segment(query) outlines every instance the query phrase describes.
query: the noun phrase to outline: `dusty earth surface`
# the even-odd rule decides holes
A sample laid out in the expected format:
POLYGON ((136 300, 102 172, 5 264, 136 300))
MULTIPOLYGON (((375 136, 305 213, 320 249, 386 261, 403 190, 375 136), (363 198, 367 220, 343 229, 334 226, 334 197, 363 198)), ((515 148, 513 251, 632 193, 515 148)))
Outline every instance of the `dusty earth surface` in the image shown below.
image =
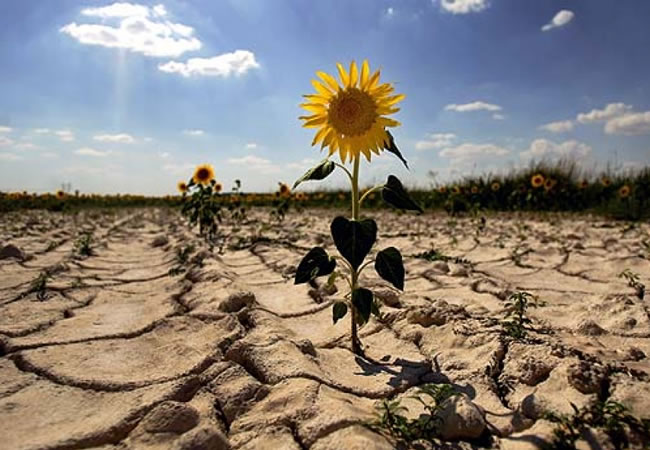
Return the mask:
MULTIPOLYGON (((596 218, 547 215, 535 217, 488 216, 485 230, 476 237, 476 226, 469 218, 451 219, 443 215, 408 216, 391 213, 371 214, 379 224, 379 238, 374 250, 393 245, 402 250, 407 273, 405 292, 397 292, 368 269, 362 283, 374 290, 381 301, 382 320, 372 319, 360 332, 365 358, 350 352, 349 315, 333 326, 331 304, 346 294, 344 281, 337 282, 337 292, 324 288, 324 280, 294 287, 293 277, 297 264, 309 248, 320 244, 336 255, 329 233, 332 210, 289 215, 282 225, 270 225, 268 212, 256 212, 248 224, 223 228, 230 239, 222 254, 210 251, 173 211, 127 210, 114 213, 85 212, 77 216, 38 212, 3 215, 0 222, 0 416, 2 449, 354 449, 409 448, 391 437, 363 425, 377 418, 376 405, 383 399, 402 399, 412 416, 422 411, 410 397, 424 383, 449 383, 461 394, 445 405, 442 448, 535 448, 550 439, 554 425, 543 418, 544 411, 571 414, 570 401, 579 407, 607 398, 625 404, 636 417, 650 417, 650 308, 618 274, 626 268, 640 275, 641 282, 650 280, 649 224, 626 225, 596 218), (510 340, 501 332, 505 301, 514 290, 536 294, 546 305, 530 310, 533 330, 524 341, 510 340), (92 256, 75 257, 74 243, 84 230, 93 230, 92 256), (433 248, 464 261, 430 261, 413 256, 433 248), (191 244, 197 247, 176 275, 176 250, 191 244), (34 289, 34 281, 42 273, 49 274, 45 287, 34 289)), ((596 430, 578 448, 612 447, 607 435, 596 430)), ((412 448, 433 448, 421 441, 412 448)))

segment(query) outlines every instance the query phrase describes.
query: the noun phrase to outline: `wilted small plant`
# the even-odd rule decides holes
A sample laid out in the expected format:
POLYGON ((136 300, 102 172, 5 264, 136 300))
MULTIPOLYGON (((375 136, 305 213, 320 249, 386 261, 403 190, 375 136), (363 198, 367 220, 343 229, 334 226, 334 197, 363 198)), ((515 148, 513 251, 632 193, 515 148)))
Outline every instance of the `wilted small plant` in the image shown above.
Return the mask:
POLYGON ((423 259, 432 262, 439 261, 448 262, 452 262, 457 264, 470 265, 470 267, 473 263, 470 260, 459 257, 454 257, 448 256, 437 250, 433 248, 432 249, 419 253, 413 255, 414 258, 423 259))
POLYGON ((291 194, 291 188, 286 184, 281 182, 278 183, 279 187, 277 192, 275 193, 274 198, 272 205, 271 216, 277 220, 278 222, 282 222, 290 208, 292 199, 291 194))
POLYGON ((185 246, 181 248, 176 248, 175 266, 171 268, 168 273, 171 276, 179 275, 185 271, 185 266, 189 260, 189 256, 193 253, 195 249, 194 245, 190 244, 185 246))
POLYGON ((532 322, 527 316, 527 312, 528 308, 533 307, 543 306, 544 303, 540 301, 534 296, 527 292, 520 291, 511 294, 506 302, 506 320, 502 321, 503 330, 507 335, 516 339, 525 339, 527 331, 526 326, 532 322))
POLYGON ((629 286, 635 289, 637 297, 642 300, 644 299, 645 289, 645 285, 640 282, 640 277, 638 273, 633 272, 628 268, 621 272, 618 276, 627 280, 629 286))
POLYGON ((92 246, 93 238, 92 232, 85 232, 76 240, 74 249, 77 256, 84 257, 92 256, 93 252, 92 246))
POLYGON ((193 176, 187 184, 183 197, 183 202, 181 214, 188 219, 191 227, 199 226, 199 233, 212 248, 218 238, 218 225, 222 219, 220 204, 218 200, 220 190, 219 185, 214 177, 214 170, 210 164, 203 164, 196 168, 193 176))
POLYGON ((406 192, 396 176, 390 175, 386 183, 370 189, 360 196, 359 183, 360 164, 362 155, 370 162, 371 156, 385 150, 394 154, 408 167, 391 134, 386 128, 398 126, 399 122, 384 116, 399 111, 395 106, 405 95, 392 95, 393 89, 390 83, 379 84, 379 70, 371 75, 368 62, 364 60, 360 71, 355 62, 351 63, 349 73, 341 64, 337 64, 341 86, 333 76, 323 72, 316 72, 320 80, 311 80, 318 93, 304 96, 309 101, 301 106, 312 115, 299 117, 305 121, 304 128, 319 128, 311 145, 322 143, 321 148, 329 147, 329 156, 307 172, 294 185, 294 189, 303 181, 324 179, 339 167, 349 179, 351 188, 351 220, 341 216, 336 217, 332 222, 330 228, 335 245, 342 258, 330 257, 323 247, 313 247, 299 264, 295 277, 296 284, 309 282, 317 277, 331 275, 334 271, 339 260, 347 267, 346 279, 350 289, 344 300, 335 302, 333 308, 333 320, 336 324, 350 309, 352 349, 355 354, 362 354, 357 328, 368 322, 371 314, 379 315, 379 310, 372 291, 360 286, 360 274, 372 262, 379 276, 392 284, 398 289, 403 290, 405 273, 401 254, 397 248, 389 247, 378 252, 374 261, 363 263, 377 239, 377 223, 371 219, 361 219, 360 209, 364 200, 374 191, 380 191, 385 202, 400 209, 422 211, 406 192), (343 165, 330 161, 328 157, 338 152, 343 165), (344 164, 349 160, 353 166, 351 172, 344 164))
POLYGON ((441 419, 439 413, 445 400, 458 394, 450 384, 426 384, 418 388, 418 393, 410 397, 421 403, 426 412, 415 419, 410 419, 401 414, 408 411, 407 407, 402 406, 399 400, 384 400, 376 406, 379 417, 375 422, 371 423, 370 427, 385 431, 397 438, 409 442, 416 440, 423 439, 431 441, 439 436, 440 432, 441 419))

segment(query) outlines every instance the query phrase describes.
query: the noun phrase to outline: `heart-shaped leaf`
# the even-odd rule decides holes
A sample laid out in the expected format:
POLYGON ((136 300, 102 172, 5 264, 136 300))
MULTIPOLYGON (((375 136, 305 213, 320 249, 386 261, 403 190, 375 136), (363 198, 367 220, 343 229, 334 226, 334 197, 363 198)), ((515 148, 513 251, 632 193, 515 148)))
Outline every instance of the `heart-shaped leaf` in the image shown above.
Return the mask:
POLYGON ((407 169, 408 169, 408 164, 407 162, 396 145, 395 142, 394 138, 390 132, 390 131, 386 130, 386 132, 389 138, 388 144, 384 143, 384 149, 394 154, 400 159, 407 169))
POLYGON ((421 207, 412 199, 406 191, 398 178, 392 175, 389 175, 388 180, 382 189, 382 197, 386 203, 399 209, 406 210, 414 210, 422 213, 423 211, 421 207))
POLYGON ((339 252, 352 266, 356 270, 360 266, 372 247, 376 240, 377 230, 377 226, 375 221, 371 219, 367 219, 359 221, 351 221, 344 217, 338 216, 331 222, 331 231, 334 242, 339 252))
POLYGON ((326 251, 320 247, 313 247, 301 261, 298 266, 295 277, 294 284, 300 284, 308 282, 317 277, 331 274, 333 272, 336 265, 336 260, 330 259, 326 251))
POLYGON ((324 179, 328 176, 334 171, 336 167, 334 162, 325 159, 314 167, 310 169, 295 182, 292 189, 294 189, 300 184, 305 181, 312 180, 320 180, 324 179))
POLYGON ((394 285, 398 289, 403 290, 405 273, 402 256, 398 249, 394 247, 389 247, 377 253, 375 264, 375 268, 380 277, 394 285))
POLYGON ((365 324, 369 320, 372 309, 373 301, 373 294, 370 290, 363 288, 356 288, 352 293, 352 302, 357 312, 357 322, 361 325, 365 324))
POLYGON ((337 321, 345 316, 347 312, 348 308, 346 303, 342 302, 335 302, 333 308, 333 321, 335 325, 337 321))

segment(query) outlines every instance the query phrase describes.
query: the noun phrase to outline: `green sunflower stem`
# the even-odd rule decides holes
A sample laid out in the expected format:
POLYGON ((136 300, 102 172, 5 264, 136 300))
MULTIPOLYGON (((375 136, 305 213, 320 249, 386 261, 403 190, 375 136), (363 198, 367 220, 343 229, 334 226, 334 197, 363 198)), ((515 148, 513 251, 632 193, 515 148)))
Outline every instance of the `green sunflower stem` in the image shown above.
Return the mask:
MULTIPOLYGON (((359 185, 359 177, 360 155, 357 155, 354 160, 353 171, 351 180, 352 202, 352 220, 359 221, 360 216, 359 185)), ((355 354, 362 355, 362 350, 358 335, 356 316, 357 312, 353 304, 351 307, 351 327, 352 349, 355 354)), ((352 270, 351 273, 352 281, 351 279, 352 291, 358 288, 359 270, 352 270)))

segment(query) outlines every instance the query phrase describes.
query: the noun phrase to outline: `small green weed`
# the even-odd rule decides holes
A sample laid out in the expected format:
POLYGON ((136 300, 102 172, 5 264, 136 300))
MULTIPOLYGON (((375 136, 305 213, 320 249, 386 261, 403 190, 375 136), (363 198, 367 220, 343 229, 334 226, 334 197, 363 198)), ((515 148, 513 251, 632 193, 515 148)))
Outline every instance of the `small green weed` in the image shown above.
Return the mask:
POLYGON ((527 331, 526 326, 532 322, 527 315, 528 308, 542 306, 545 304, 528 292, 519 291, 511 294, 506 302, 506 319, 502 323, 504 333, 509 336, 515 339, 525 339, 527 331))
POLYGON ((626 269, 618 275, 620 278, 624 278, 628 281, 628 285, 636 290, 636 295, 642 300, 644 299, 645 289, 645 285, 640 282, 640 275, 634 272, 633 273, 630 269, 626 269))
POLYGON ((93 240, 92 232, 85 232, 77 239, 74 246, 76 255, 82 257, 87 257, 93 254, 92 244, 93 240))

